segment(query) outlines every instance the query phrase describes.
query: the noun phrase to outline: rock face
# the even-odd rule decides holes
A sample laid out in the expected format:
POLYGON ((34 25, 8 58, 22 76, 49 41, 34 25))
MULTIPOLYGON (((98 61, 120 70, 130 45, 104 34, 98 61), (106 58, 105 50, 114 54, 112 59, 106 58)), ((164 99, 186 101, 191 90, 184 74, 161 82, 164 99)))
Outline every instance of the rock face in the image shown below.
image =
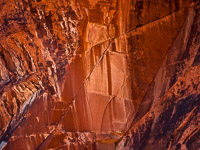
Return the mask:
POLYGON ((0 0, 0 112, 0 149, 8 150, 81 149, 93 149, 102 150, 107 149, 162 150, 166 149, 173 150, 195 150, 200 148, 200 41, 200 1, 183 0, 83 0, 0 0))

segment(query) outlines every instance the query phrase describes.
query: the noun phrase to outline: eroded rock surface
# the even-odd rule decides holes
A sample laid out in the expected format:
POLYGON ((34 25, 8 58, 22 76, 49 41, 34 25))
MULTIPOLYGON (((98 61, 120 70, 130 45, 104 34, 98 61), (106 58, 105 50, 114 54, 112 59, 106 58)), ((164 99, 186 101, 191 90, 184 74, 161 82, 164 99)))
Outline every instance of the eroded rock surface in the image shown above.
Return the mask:
POLYGON ((199 35, 200 29, 200 5, 198 1, 186 0, 103 0, 20 0, 1 0, 0 5, 0 115, 0 147, 5 150, 64 149, 136 149, 140 150, 171 149, 200 149, 199 115, 200 89, 199 85, 200 75, 200 51, 199 47, 200 39, 199 35))

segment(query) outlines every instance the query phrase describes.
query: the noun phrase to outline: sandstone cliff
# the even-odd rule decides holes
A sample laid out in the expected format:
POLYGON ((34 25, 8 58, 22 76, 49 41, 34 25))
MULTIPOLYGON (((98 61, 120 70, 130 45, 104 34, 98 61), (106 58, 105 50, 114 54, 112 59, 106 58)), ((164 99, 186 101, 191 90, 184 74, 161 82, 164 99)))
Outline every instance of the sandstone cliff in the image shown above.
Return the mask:
POLYGON ((200 1, 189 0, 75 0, 0 0, 0 7, 0 119, 0 148, 5 150, 66 149, 95 149, 102 150, 106 149, 163 150, 168 149, 195 150, 200 148, 200 67, 200 1))

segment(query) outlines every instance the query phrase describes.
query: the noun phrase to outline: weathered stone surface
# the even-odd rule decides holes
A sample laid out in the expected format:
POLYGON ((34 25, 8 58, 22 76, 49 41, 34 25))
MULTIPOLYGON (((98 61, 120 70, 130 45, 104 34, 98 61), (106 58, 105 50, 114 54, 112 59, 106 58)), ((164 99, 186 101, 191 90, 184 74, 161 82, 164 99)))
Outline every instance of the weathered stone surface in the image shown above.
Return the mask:
POLYGON ((199 17, 200 12, 199 9, 199 5, 197 5, 194 10, 192 9, 188 16, 184 26, 179 33, 172 46, 165 58, 162 65, 157 74, 152 85, 142 103, 131 128, 127 133, 120 141, 117 145, 117 149, 123 149, 123 147, 127 147, 127 149, 135 149, 137 150, 144 149, 199 149, 200 145, 199 136, 200 136, 199 129, 200 110, 199 106, 200 98, 200 88, 199 84, 200 74, 198 62, 200 41, 199 30, 200 25, 199 22, 200 18, 199 17))
POLYGON ((188 0, 99 0, 10 0, 1 0, 0 5, 0 104, 0 149, 4 146, 4 150, 41 149, 144 149, 200 149, 199 139, 199 73, 199 25, 199 2, 188 0))

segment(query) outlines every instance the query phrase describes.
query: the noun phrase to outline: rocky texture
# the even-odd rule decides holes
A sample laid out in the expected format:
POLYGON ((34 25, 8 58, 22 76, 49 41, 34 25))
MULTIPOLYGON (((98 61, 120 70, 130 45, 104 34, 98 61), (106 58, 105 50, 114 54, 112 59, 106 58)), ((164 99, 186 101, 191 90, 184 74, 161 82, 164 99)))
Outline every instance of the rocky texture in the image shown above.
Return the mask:
POLYGON ((71 0, 1 0, 0 5, 0 98, 0 146, 6 150, 39 149, 147 149, 200 149, 199 138, 199 67, 199 30, 199 21, 200 3, 190 0, 125 0, 79 0, 75 1, 71 0))
POLYGON ((197 5, 194 10, 192 9, 188 16, 184 26, 179 33, 167 55, 152 84, 146 96, 140 106, 141 107, 138 112, 131 128, 118 144, 117 149, 122 149, 122 147, 127 147, 130 149, 134 149, 138 150, 143 149, 186 149, 191 150, 200 148, 200 139, 199 141, 200 133, 200 106, 199 108, 200 100, 200 86, 199 82, 200 78, 199 54, 200 50, 200 38, 199 34, 200 20, 200 5, 197 5))
POLYGON ((64 79, 65 69, 65 65, 71 61, 71 58, 79 45, 77 25, 79 16, 75 12, 70 5, 65 4, 65 5, 54 2, 48 3, 33 1, 26 1, 20 0, 18 1, 1 1, 0 6, 1 13, 0 20, 0 33, 1 38, 0 43, 0 60, 1 70, 0 79, 1 106, 0 137, 1 141, 7 141, 15 130, 24 120, 28 116, 27 111, 31 106, 34 101, 42 99, 46 95, 55 101, 60 101, 62 88, 62 83, 64 79))

